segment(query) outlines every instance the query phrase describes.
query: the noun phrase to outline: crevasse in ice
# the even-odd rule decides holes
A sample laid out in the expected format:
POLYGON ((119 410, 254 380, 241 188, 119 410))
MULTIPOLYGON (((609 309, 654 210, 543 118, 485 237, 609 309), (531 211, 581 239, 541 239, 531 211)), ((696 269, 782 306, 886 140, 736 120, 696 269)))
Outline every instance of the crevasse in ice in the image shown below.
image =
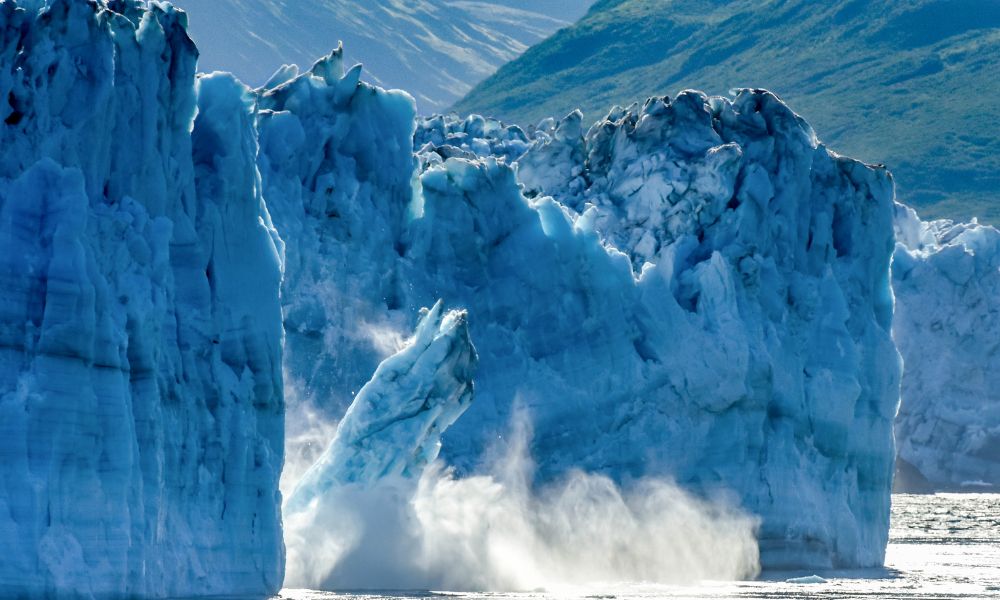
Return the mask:
POLYGON ((0 3, 0 244, 0 587, 0 596, 68 595, 105 597, 272 593, 282 584, 283 556, 277 483, 282 463, 284 416, 282 380, 279 241, 264 206, 255 164, 254 102, 248 90, 228 75, 195 80, 196 50, 185 33, 185 16, 169 7, 129 0, 104 3, 54 0, 0 3))

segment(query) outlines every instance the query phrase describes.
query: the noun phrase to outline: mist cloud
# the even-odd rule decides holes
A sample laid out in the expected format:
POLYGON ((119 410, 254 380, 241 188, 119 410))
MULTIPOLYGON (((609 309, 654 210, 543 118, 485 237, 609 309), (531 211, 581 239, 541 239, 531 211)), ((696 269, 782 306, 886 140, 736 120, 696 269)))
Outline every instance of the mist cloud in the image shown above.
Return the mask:
POLYGON ((432 589, 456 591, 519 591, 543 588, 547 590, 624 582, 692 584, 707 580, 743 579, 760 573, 756 536, 757 520, 722 500, 699 499, 666 479, 643 479, 624 490, 607 477, 581 472, 570 473, 562 480, 538 489, 531 485, 533 465, 527 453, 529 431, 516 426, 513 441, 489 475, 462 477, 438 462, 417 481, 382 481, 373 486, 346 486, 312 503, 308 510, 285 519, 288 554, 286 586, 330 590, 361 589, 432 589))

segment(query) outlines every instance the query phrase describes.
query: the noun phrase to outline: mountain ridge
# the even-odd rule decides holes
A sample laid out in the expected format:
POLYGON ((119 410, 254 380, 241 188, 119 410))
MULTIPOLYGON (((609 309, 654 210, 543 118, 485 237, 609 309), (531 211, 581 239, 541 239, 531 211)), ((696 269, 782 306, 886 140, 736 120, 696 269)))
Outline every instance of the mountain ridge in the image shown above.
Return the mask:
POLYGON ((232 72, 251 86, 261 86, 282 64, 295 64, 304 70, 343 41, 347 63, 362 62, 369 77, 382 87, 404 89, 413 95, 423 113, 444 110, 479 81, 535 43, 581 16, 591 0, 564 0, 504 2, 497 0, 372 0, 360 3, 349 0, 260 0, 252 3, 245 0, 173 0, 173 4, 190 14, 189 30, 201 52, 199 67, 201 71, 223 70, 232 72))
POLYGON ((819 5, 799 0, 708 2, 701 0, 601 0, 579 21, 532 48, 479 84, 452 108, 461 113, 477 112, 526 125, 548 116, 559 117, 579 107, 589 123, 598 120, 612 105, 626 105, 653 95, 673 95, 688 87, 724 96, 736 88, 765 88, 775 93, 813 124, 820 137, 838 152, 888 166, 896 176, 900 199, 919 208, 924 216, 967 219, 973 216, 1000 223, 1000 107, 990 100, 1000 94, 1000 81, 990 75, 1000 64, 1000 1, 914 0, 905 3, 865 0, 851 0, 819 5))

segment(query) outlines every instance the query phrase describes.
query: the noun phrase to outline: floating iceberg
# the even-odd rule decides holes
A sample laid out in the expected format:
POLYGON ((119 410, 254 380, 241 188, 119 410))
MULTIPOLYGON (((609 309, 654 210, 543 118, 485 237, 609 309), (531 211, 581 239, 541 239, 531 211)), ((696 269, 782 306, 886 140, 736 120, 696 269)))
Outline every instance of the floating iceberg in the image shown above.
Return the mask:
POLYGON ((791 578, 786 580, 786 583, 809 585, 810 584, 824 584, 829 582, 826 579, 817 575, 810 575, 806 576, 791 578))
POLYGON ((913 210, 898 204, 896 208, 897 248, 893 265, 893 284, 897 302, 894 336, 904 360, 902 402, 896 426, 900 462, 917 470, 916 482, 902 476, 898 487, 905 491, 912 489, 962 489, 970 480, 994 487, 1000 486, 1000 373, 997 369, 1000 357, 1000 231, 990 226, 939 221, 921 222, 913 210))
POLYGON ((0 481, 0 596, 126 597, 240 594, 266 595, 280 588, 284 561, 277 487, 283 452, 279 241, 263 204, 255 165, 254 106, 248 90, 227 75, 195 80, 196 50, 186 35, 184 15, 158 3, 118 0, 107 3, 54 0, 0 3, 0 140, 0 481))

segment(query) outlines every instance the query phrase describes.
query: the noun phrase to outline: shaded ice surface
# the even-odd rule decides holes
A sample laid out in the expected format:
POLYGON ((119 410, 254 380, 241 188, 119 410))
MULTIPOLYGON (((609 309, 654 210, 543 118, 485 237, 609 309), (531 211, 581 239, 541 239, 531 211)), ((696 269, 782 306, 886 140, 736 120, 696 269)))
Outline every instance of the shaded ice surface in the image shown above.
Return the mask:
POLYGON ((263 202, 255 166, 254 105, 248 90, 228 75, 195 80, 196 49, 186 34, 183 15, 167 7, 126 0, 105 3, 54 0, 0 3, 0 122, 0 498, 0 596, 126 597, 273 593, 281 585, 284 561, 277 484, 282 462, 284 419, 281 350, 279 241, 263 202))
POLYGON ((897 302, 894 335, 905 363, 900 414, 896 426, 900 459, 920 473, 918 482, 908 483, 933 488, 976 490, 1000 487, 1000 373, 996 368, 1000 361, 1000 230, 975 223, 955 223, 947 220, 922 222, 913 210, 898 204, 896 208, 897 248, 893 265, 893 284, 897 302))
POLYGON ((503 439, 515 412, 527 413, 534 430, 529 454, 536 459, 535 483, 555 481, 574 468, 609 476, 624 485, 647 476, 667 476, 703 494, 729 491, 744 509, 761 516, 761 557, 766 565, 880 566, 886 542, 894 449, 891 431, 898 398, 899 360, 890 336, 892 301, 888 275, 893 244, 892 182, 886 172, 828 152, 805 123, 767 92, 745 91, 732 101, 689 93, 614 112, 587 133, 579 122, 553 123, 518 165, 526 196, 509 161, 528 134, 500 127, 503 140, 473 149, 476 127, 495 127, 486 119, 457 124, 422 120, 416 161, 412 100, 360 83, 358 69, 344 73, 337 52, 304 74, 261 90, 261 165, 266 199, 286 246, 287 375, 311 392, 307 399, 337 419, 397 341, 412 327, 417 309, 437 301, 469 309, 471 334, 480 355, 475 404, 443 435, 442 458, 464 475, 483 469, 490 440, 503 439), (526 178, 529 162, 545 177, 526 178))
POLYGON ((286 244, 282 303, 286 330, 285 368, 291 382, 297 386, 306 401, 321 403, 338 419, 382 360, 399 350, 403 340, 413 331, 418 308, 434 305, 437 297, 403 312, 395 297, 407 284, 395 264, 399 260, 400 240, 413 194, 414 160, 412 145, 415 112, 412 99, 402 92, 387 92, 360 83, 360 65, 344 75, 342 52, 336 50, 300 77, 288 72, 289 81, 272 83, 275 87, 259 91, 260 169, 267 206, 286 244))

